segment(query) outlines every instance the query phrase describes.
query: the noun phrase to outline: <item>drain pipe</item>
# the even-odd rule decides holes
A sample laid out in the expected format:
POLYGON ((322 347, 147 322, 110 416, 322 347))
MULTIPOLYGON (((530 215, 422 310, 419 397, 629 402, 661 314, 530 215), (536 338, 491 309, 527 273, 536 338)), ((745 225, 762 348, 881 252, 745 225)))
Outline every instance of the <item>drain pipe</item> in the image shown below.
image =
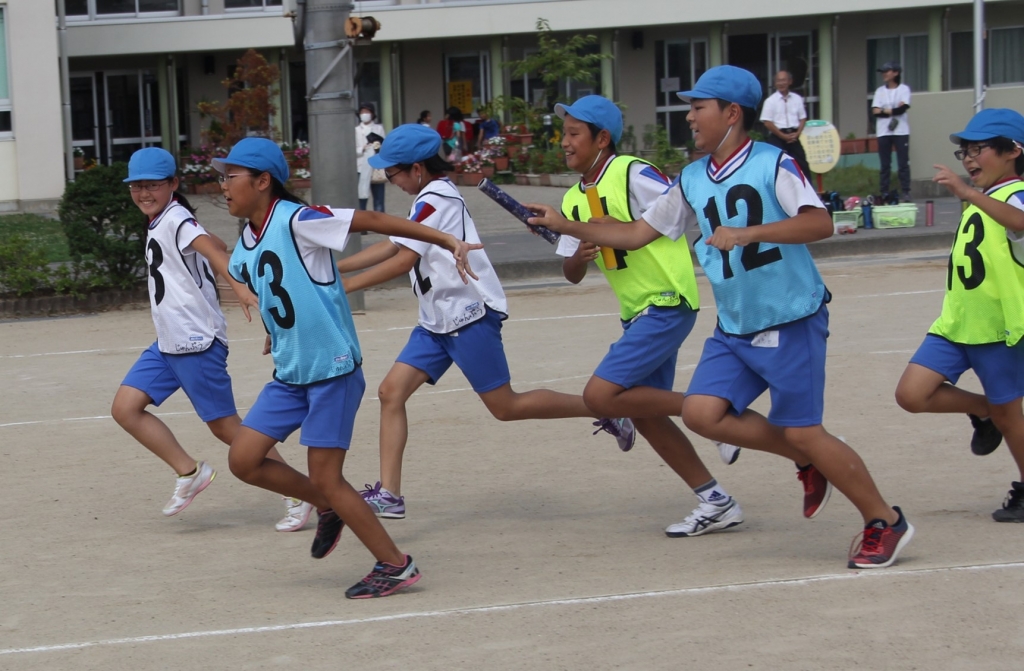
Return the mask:
POLYGON ((209 0, 201 0, 201 15, 209 15, 209 0))
POLYGON ((75 182, 74 158, 72 144, 72 126, 70 92, 69 69, 67 52, 66 11, 65 0, 57 0, 58 18, 58 38, 61 87, 61 98, 65 171, 66 181, 75 182))

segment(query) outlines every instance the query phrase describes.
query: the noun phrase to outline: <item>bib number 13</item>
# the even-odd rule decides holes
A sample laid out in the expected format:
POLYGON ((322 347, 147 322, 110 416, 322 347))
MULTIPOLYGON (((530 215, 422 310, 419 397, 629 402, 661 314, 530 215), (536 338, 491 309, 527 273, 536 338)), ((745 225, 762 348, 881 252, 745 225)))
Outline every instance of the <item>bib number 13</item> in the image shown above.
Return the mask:
MULTIPOLYGON (((748 184, 738 184, 729 189, 726 195, 726 218, 731 219, 739 215, 738 204, 743 201, 746 209, 746 227, 763 224, 763 202, 758 192, 748 184)), ((761 251, 759 242, 744 246, 740 255, 740 262, 745 272, 782 260, 781 250, 777 247, 761 251)), ((716 199, 713 195, 708 201, 702 213, 708 220, 713 234, 722 222, 716 199)), ((729 279, 735 275, 730 262, 730 252, 719 250, 722 256, 722 267, 723 279, 729 279)))

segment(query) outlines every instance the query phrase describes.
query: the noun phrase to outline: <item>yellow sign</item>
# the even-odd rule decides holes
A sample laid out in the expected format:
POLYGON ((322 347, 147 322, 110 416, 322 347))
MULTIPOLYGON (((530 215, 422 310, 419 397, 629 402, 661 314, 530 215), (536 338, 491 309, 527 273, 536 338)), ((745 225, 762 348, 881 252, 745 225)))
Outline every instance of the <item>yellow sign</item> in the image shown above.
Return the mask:
POLYGON ((808 164, 813 173, 820 174, 828 172, 837 165, 840 155, 840 139, 838 131, 831 122, 820 120, 812 120, 807 122, 800 137, 800 142, 803 146, 808 164))
POLYGON ((466 115, 473 113, 472 81, 468 80, 462 80, 460 81, 450 81, 448 84, 448 94, 449 106, 454 106, 458 108, 466 115))

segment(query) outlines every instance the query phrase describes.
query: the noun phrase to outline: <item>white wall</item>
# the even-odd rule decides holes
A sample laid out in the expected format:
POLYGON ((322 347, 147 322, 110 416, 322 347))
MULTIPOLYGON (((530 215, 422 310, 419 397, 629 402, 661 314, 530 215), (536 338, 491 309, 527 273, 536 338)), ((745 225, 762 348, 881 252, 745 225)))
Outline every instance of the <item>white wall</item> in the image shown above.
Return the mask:
POLYGON ((14 178, 17 174, 16 140, 0 140, 0 212, 16 209, 16 202, 19 197, 19 187, 18 180, 14 178))

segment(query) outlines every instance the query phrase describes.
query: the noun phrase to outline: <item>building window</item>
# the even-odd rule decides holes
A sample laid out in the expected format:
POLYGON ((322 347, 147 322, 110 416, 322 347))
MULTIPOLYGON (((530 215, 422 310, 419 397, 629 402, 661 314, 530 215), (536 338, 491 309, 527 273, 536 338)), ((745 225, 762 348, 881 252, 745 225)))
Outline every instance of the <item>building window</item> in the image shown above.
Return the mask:
POLYGON ((168 15, 180 15, 180 0, 65 0, 65 11, 68 18, 73 19, 87 20, 101 18, 117 18, 151 16, 155 14, 168 15))
POLYGON ((459 107, 465 115, 474 115, 477 109, 488 102, 490 98, 490 63, 489 52, 482 51, 459 54, 445 55, 445 105, 446 109, 453 106, 459 107))
POLYGON ((989 34, 989 85, 1014 84, 1024 82, 1024 27, 990 29, 989 34))
POLYGON ((973 31, 968 31, 950 33, 949 70, 949 89, 971 89, 974 85, 973 31))
POLYGON ((676 94, 683 90, 689 90, 697 79, 707 68, 708 59, 707 42, 703 40, 690 40, 664 41, 660 40, 655 43, 655 67, 656 117, 659 125, 665 127, 668 132, 670 143, 677 147, 685 146, 692 137, 685 118, 691 106, 680 100, 676 94))
POLYGON ((878 67, 889 61, 896 61, 902 65, 901 82, 909 86, 912 91, 928 91, 928 35, 903 35, 868 39, 868 58, 867 62, 868 74, 868 93, 872 94, 878 87, 883 85, 882 73, 877 72, 878 67))
POLYGON ((269 8, 282 7, 282 0, 225 0, 225 10, 264 10, 269 8))
POLYGON ((0 6, 0 137, 11 137, 13 131, 9 81, 8 58, 8 50, 6 36, 6 10, 5 6, 0 6))

